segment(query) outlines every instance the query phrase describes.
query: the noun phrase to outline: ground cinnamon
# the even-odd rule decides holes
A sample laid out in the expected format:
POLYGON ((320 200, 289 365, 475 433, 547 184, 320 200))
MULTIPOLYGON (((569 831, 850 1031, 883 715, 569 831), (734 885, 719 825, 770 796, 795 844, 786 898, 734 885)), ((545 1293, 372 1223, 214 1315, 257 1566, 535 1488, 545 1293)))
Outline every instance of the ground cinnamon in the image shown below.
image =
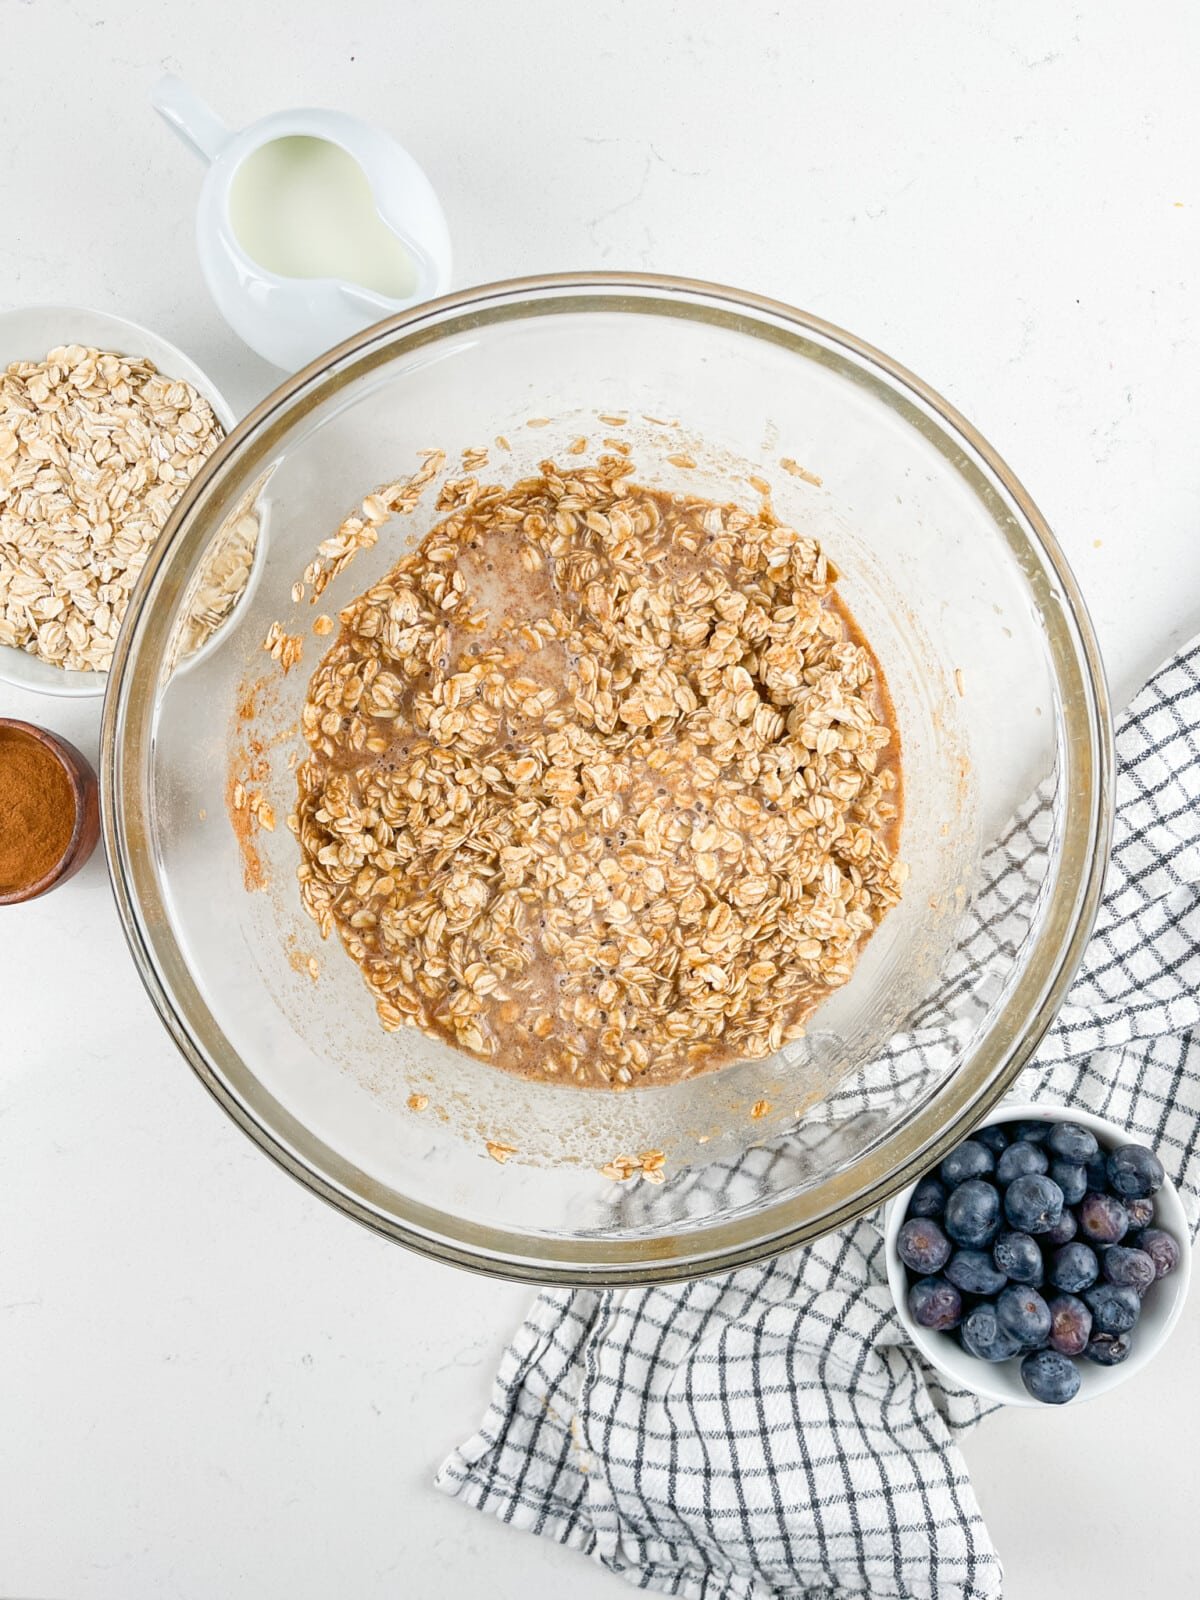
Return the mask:
POLYGON ((62 859, 73 834, 76 808, 72 786, 58 758, 39 740, 16 729, 0 729, 0 893, 10 893, 40 880, 62 859))

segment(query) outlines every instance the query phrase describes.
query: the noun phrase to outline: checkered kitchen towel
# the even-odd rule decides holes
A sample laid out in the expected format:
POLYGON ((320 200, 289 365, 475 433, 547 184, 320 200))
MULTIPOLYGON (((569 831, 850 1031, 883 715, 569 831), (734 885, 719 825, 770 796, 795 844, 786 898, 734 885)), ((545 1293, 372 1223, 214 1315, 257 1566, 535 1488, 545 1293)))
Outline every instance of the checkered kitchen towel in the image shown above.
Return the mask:
MULTIPOLYGON (((972 1396, 945 1390, 904 1341, 885 1280, 881 1216, 876 1214, 776 1261, 716 1278, 663 1288, 543 1293, 506 1353, 481 1430, 442 1466, 438 1486, 479 1509, 582 1550, 639 1587, 695 1600, 847 1600, 854 1595, 970 1600, 1000 1595, 1002 1575, 953 1435, 981 1415, 972 1396)), ((1088 1107, 1157 1148, 1196 1223, 1200 1196, 1200 640, 1162 667, 1122 720, 1115 849, 1097 929, 1067 1003, 1014 1094, 1088 1107)), ((949 980, 962 990, 1005 938, 1007 909, 1020 904, 1030 862, 1046 848, 1048 813, 1035 802, 996 849, 974 929, 949 980)), ((898 1042, 885 1081, 892 1096, 905 1059, 929 1045, 918 1033, 898 1042)))

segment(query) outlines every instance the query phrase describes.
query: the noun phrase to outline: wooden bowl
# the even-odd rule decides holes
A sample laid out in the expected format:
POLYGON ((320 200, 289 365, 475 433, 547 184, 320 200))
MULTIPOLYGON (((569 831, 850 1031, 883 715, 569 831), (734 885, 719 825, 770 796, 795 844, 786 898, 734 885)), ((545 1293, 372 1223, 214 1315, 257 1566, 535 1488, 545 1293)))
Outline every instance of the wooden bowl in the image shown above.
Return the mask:
POLYGON ((9 731, 26 735, 39 742, 57 759, 67 776, 75 806, 74 824, 69 843, 56 864, 39 879, 6 892, 0 889, 0 906, 21 903, 35 899, 55 888, 78 872, 91 855, 99 839, 100 825, 97 779, 93 769, 81 753, 69 742, 39 727, 17 719, 0 717, 0 732, 9 731))

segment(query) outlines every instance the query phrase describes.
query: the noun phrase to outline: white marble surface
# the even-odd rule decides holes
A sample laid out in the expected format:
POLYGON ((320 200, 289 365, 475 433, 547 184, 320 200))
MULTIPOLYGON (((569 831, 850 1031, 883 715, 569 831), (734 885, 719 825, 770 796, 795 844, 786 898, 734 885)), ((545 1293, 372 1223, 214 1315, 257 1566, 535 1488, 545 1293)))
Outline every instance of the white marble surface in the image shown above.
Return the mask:
MULTIPOLYGON (((191 249, 191 211, 201 172, 149 113, 146 91, 162 70, 181 71, 235 123, 287 104, 324 103, 376 118, 410 146, 442 192, 457 247, 457 283, 584 265, 672 270, 744 285, 801 304, 872 339, 950 396, 1008 458, 1048 514, 1091 602, 1118 699, 1200 622, 1200 334, 1197 327, 1200 107, 1184 69, 1200 38, 1191 0, 1158 0, 1151 32, 1135 4, 762 2, 423 4, 208 0, 203 6, 0 0, 0 305, 59 300, 113 309, 150 324, 191 352, 245 406, 273 379, 224 327, 207 299, 191 249)), ((527 1293, 426 1264, 352 1226, 271 1166, 225 1119, 177 1057, 133 977, 99 858, 73 885, 40 904, 0 914, 0 1595, 28 1600, 178 1600, 462 1595, 616 1597, 620 1582, 574 1555, 497 1526, 433 1493, 430 1474, 482 1409, 494 1361, 527 1293)), ((991 1419, 967 1447, 979 1494, 1008 1568, 1010 1600, 1195 1592, 1200 1583, 1195 1521, 1200 1303, 1156 1366, 1102 1406, 991 1419)), ((0 686, 0 712, 40 719, 95 751, 99 707, 34 699, 0 686)))

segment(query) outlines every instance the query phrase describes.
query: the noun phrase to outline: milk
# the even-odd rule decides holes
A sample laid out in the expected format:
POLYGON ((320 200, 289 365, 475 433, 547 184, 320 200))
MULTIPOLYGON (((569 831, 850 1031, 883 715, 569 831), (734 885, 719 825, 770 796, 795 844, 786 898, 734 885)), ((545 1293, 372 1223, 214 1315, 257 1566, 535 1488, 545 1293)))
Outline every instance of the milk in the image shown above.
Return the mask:
POLYGON ((274 112, 241 130, 232 130, 177 77, 167 76, 151 92, 155 109, 207 168, 197 207, 196 238, 202 271, 220 311, 249 346, 278 367, 291 372, 376 323, 445 293, 451 282, 451 246, 445 218, 429 180, 409 152, 385 131, 336 111, 302 108, 274 112))
POLYGON ((273 139, 249 153, 236 170, 229 189, 229 215, 234 234, 243 250, 261 267, 282 277, 339 279, 399 301, 414 294, 419 276, 412 256, 380 218, 366 174, 348 152, 329 140, 303 134, 273 139))

